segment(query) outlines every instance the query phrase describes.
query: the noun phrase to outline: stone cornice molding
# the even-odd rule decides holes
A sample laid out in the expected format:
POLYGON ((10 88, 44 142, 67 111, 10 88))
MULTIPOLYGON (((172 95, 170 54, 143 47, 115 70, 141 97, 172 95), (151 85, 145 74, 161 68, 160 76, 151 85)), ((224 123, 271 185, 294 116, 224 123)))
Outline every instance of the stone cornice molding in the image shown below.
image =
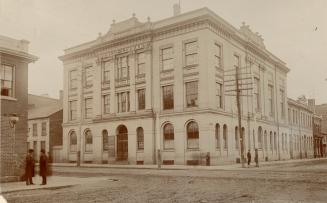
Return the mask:
POLYGON ((162 39, 202 29, 208 29, 212 31, 223 38, 228 40, 232 39, 243 46, 245 50, 250 52, 269 62, 282 71, 287 73, 290 70, 286 67, 285 63, 266 50, 264 46, 260 46, 254 43, 241 33, 241 31, 235 28, 208 9, 204 8, 197 11, 193 11, 193 13, 199 12, 198 15, 191 16, 183 21, 180 20, 160 27, 158 23, 154 23, 150 26, 128 35, 126 34, 118 36, 117 38, 113 37, 107 41, 102 41, 90 43, 90 46, 82 50, 67 54, 59 57, 62 61, 73 60, 80 60, 79 58, 93 57, 98 55, 102 55, 106 56, 118 53, 117 48, 123 46, 132 46, 136 44, 149 43, 148 47, 152 47, 151 42, 162 39))
POLYGON ((1 57, 6 58, 11 58, 17 60, 17 58, 22 62, 27 63, 36 62, 38 59, 39 58, 35 56, 27 53, 20 52, 14 51, 7 49, 1 48, 0 46, 0 53, 1 57))

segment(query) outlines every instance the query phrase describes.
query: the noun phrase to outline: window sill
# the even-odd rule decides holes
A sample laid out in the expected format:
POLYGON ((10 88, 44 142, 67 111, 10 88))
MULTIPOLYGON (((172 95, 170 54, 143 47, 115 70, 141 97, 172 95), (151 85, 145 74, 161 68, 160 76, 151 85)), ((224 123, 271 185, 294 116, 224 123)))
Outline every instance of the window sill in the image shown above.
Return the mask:
POLYGON ((166 73, 174 71, 174 69, 169 69, 165 70, 161 70, 160 73, 166 73))
POLYGON ((144 149, 137 149, 137 153, 144 153, 144 149))
POLYGON ((85 151, 84 154, 93 154, 93 151, 85 151))
POLYGON ((175 152, 175 149, 163 149, 163 152, 175 152))
POLYGON ((17 101, 17 99, 13 97, 9 96, 5 96, 1 95, 0 98, 2 100, 16 101, 17 101))
POLYGON ((192 69, 198 66, 198 64, 192 64, 190 65, 186 65, 185 64, 184 69, 192 69))
POLYGON ((188 152, 193 151, 200 151, 200 149, 198 148, 187 148, 187 150, 188 152))
POLYGON ((191 111, 196 110, 200 107, 196 106, 188 106, 190 107, 185 107, 185 111, 191 111))
POLYGON ((86 85, 88 86, 83 86, 84 89, 89 89, 93 87, 93 85, 86 85))

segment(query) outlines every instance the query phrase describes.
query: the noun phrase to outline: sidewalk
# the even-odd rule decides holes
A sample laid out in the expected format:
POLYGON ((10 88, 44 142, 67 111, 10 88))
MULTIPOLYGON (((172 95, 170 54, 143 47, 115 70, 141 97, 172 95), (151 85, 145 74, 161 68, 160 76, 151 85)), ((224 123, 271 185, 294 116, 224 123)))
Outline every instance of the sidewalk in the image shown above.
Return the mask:
MULTIPOLYGON (((238 164, 234 163, 236 164, 221 165, 213 166, 205 166, 199 165, 195 166, 185 165, 161 165, 161 169, 176 170, 192 170, 196 169, 203 170, 237 170, 244 169, 240 163, 238 164)), ((106 168, 127 169, 158 169, 158 165, 122 165, 100 164, 87 164, 81 163, 80 167, 89 168, 106 168)), ((288 160, 274 161, 270 161, 264 162, 266 161, 259 162, 260 167, 269 166, 275 166, 287 164, 306 162, 313 162, 321 160, 327 160, 327 158, 317 158, 315 159, 296 159, 288 160)), ((53 163, 52 166, 57 167, 72 167, 76 166, 76 163, 53 163)), ((256 164, 253 162, 250 163, 253 167, 256 164)))
POLYGON ((39 176, 35 176, 33 179, 33 183, 36 185, 26 185, 25 181, 17 182, 0 183, 0 194, 22 191, 30 190, 43 189, 53 189, 69 187, 76 185, 86 184, 87 183, 94 182, 105 179, 104 177, 90 177, 86 178, 76 177, 69 177, 53 176, 47 177, 47 185, 40 185, 41 181, 42 183, 42 178, 39 176))

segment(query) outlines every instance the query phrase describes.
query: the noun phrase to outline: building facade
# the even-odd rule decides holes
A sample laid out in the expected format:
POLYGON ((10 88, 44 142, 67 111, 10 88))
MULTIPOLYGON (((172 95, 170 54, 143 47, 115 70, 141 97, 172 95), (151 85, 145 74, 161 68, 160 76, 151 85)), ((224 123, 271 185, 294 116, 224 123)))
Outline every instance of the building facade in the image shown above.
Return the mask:
POLYGON ((315 113, 321 117, 321 122, 320 137, 316 139, 317 156, 320 157, 325 156, 326 158, 327 154, 327 104, 322 104, 318 105, 315 105, 315 113))
POLYGON ((1 101, 1 133, 0 137, 1 141, 0 153, 1 163, 1 181, 6 181, 15 179, 21 175, 22 176, 23 164, 26 153, 26 137, 28 128, 27 127, 27 112, 28 104, 27 100, 28 82, 28 64, 37 60, 38 58, 28 53, 28 46, 29 42, 25 40, 17 40, 4 36, 0 36, 0 68, 1 90, 0 103, 1 101))
POLYGON ((290 130, 288 126, 287 74, 289 70, 284 62, 275 56, 266 49, 261 36, 251 30, 248 25, 243 24, 238 30, 210 10, 205 8, 181 14, 175 9, 175 16, 155 22, 140 22, 135 16, 122 22, 113 22, 108 32, 104 35, 99 34, 98 39, 65 50, 65 54, 59 58, 63 61, 64 71, 63 120, 63 156, 65 161, 74 162, 79 159, 84 162, 103 163, 153 164, 159 161, 163 164, 202 164, 203 155, 210 153, 211 164, 215 165, 239 160, 241 155, 240 132, 244 135, 245 151, 259 148, 260 160, 290 159, 291 155, 287 144, 290 130), (242 129, 238 129, 236 101, 235 96, 235 70, 239 70, 242 91, 241 101, 242 129))
POLYGON ((315 120, 314 113, 309 106, 305 98, 301 98, 297 100, 298 101, 289 98, 288 101, 289 135, 284 138, 288 144, 284 150, 289 150, 291 158, 310 158, 314 157, 314 131, 313 124, 315 120))
POLYGON ((63 115, 62 104, 62 100, 55 99, 42 96, 32 95, 29 94, 28 98, 29 98, 28 123, 27 145, 27 149, 34 149, 34 157, 37 161, 40 154, 40 150, 43 148, 50 157, 54 157, 53 150, 53 146, 62 146, 62 121, 63 115))

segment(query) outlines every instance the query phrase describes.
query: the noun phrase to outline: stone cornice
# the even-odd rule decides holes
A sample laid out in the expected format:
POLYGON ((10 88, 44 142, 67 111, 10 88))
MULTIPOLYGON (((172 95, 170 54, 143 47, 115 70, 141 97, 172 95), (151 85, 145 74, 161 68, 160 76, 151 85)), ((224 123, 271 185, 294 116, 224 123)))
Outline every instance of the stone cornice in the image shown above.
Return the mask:
POLYGON ((38 59, 39 58, 35 56, 27 53, 15 51, 3 48, 0 47, 0 55, 5 58, 6 57, 10 58, 11 57, 20 58, 18 59, 22 61, 23 62, 27 63, 36 62, 38 59))
MULTIPOLYGON (((84 58, 92 57, 102 55, 106 57, 119 53, 119 49, 122 49, 123 46, 128 47, 144 43, 149 43, 148 47, 152 47, 151 42, 158 40, 178 35, 202 29, 208 29, 227 40, 233 39, 236 42, 242 45, 245 49, 269 62, 282 71, 287 73, 289 71, 284 62, 279 59, 264 48, 259 46, 248 39, 237 29, 232 26, 210 10, 206 8, 190 12, 195 14, 187 18, 179 19, 169 24, 167 23, 161 26, 156 26, 161 23, 153 23, 153 26, 149 26, 131 35, 123 35, 108 41, 96 40, 89 44, 90 46, 82 50, 67 54, 59 57, 62 61, 73 60, 80 60, 84 58)), ((184 14, 188 16, 188 13, 184 14)), ((163 20, 158 22, 165 21, 163 20)))

